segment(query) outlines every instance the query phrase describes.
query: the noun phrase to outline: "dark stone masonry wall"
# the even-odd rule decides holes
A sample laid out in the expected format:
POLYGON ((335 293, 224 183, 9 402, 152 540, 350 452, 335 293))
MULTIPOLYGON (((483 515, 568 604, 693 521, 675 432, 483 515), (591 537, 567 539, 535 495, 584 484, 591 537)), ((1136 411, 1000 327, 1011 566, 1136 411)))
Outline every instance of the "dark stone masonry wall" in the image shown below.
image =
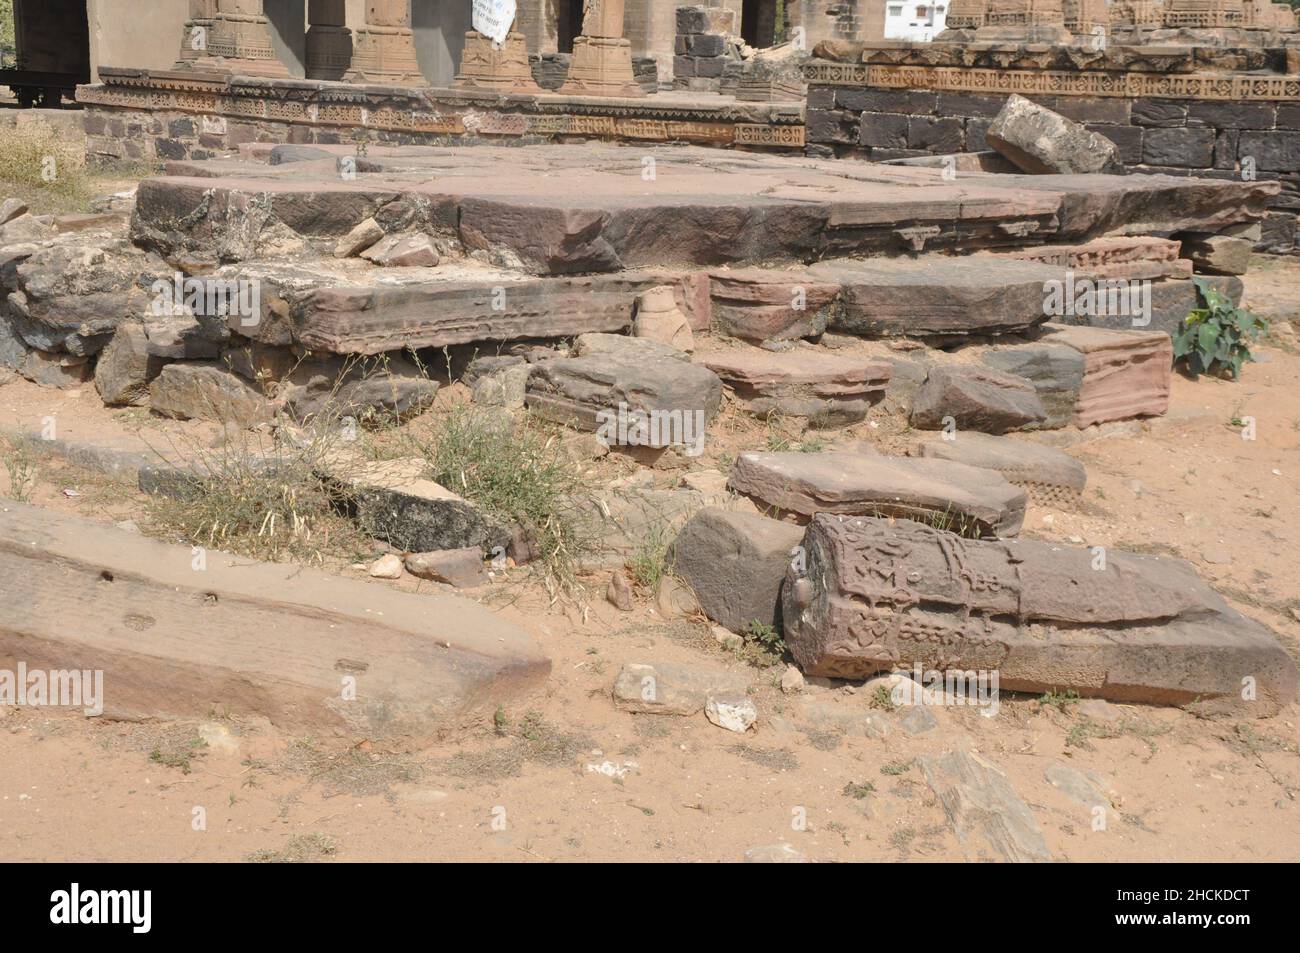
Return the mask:
MULTIPOLYGON (((1263 249, 1292 252, 1300 248, 1300 102, 1237 102, 1177 99, 1030 95, 1030 99, 1084 125, 1115 142, 1130 171, 1227 178, 1248 176, 1282 181, 1283 188, 1263 226, 1263 249)), ((823 85, 809 88, 807 123, 808 154, 883 160, 934 154, 987 150, 984 134, 1007 97, 974 93, 823 85)))

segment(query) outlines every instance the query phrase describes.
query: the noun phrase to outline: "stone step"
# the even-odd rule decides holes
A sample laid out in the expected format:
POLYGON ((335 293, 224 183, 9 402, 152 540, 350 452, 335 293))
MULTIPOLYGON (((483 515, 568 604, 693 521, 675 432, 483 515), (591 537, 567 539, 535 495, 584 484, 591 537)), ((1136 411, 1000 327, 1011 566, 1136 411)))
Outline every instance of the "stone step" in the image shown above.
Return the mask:
POLYGON ((1171 338, 1162 331, 1114 330, 1082 326, 1050 324, 1045 326, 1044 343, 1069 346, 1084 355, 1084 374, 1074 412, 1074 424, 1080 427, 1143 416, 1161 415, 1168 411, 1172 382, 1173 351, 1171 338))
POLYGON ((637 151, 589 144, 582 149, 552 146, 415 149, 382 160, 381 170, 343 178, 324 160, 272 166, 254 162, 186 163, 179 174, 147 180, 140 186, 132 234, 144 247, 165 255, 196 254, 226 261, 246 260, 287 238, 331 244, 371 217, 389 232, 405 229, 428 232, 538 274, 576 274, 654 267, 816 260, 834 255, 905 255, 925 250, 1003 247, 1082 240, 1121 230, 1131 233, 1211 232, 1261 219, 1278 184, 1150 176, 972 174, 959 181, 946 181, 942 169, 838 163, 834 161, 764 156, 760 163, 696 147, 637 151), (653 179, 644 178, 647 158, 654 159, 653 179))
POLYGON ((200 571, 190 547, 170 545, 92 521, 10 502, 0 512, 0 589, 24 598, 0 600, 0 669, 14 670, 20 660, 31 670, 102 670, 105 715, 132 719, 206 717, 212 709, 265 717, 282 729, 314 732, 338 730, 360 737, 430 739, 472 710, 490 710, 544 684, 551 665, 528 633, 472 602, 445 594, 413 594, 300 566, 258 563, 210 550, 200 571), (345 693, 355 684, 355 700, 345 693))

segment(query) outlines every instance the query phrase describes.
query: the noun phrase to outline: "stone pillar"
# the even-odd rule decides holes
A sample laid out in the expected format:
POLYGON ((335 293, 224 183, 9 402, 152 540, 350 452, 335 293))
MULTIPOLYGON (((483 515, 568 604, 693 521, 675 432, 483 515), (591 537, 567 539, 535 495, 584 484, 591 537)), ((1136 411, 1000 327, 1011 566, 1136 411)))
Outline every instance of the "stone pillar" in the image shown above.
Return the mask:
POLYGON ((308 15, 309 26, 306 36, 306 75, 307 79, 341 80, 351 66, 353 46, 352 31, 346 27, 346 0, 309 0, 308 15))
POLYGON ((186 25, 186 34, 178 66, 229 73, 271 77, 289 77, 289 71, 274 52, 270 22, 264 13, 262 0, 199 0, 191 5, 193 17, 186 25))
POLYGON ((351 67, 344 77, 346 81, 353 82, 403 86, 429 86, 419 68, 411 25, 411 0, 367 0, 365 24, 356 31, 351 67))
POLYGON ((646 94, 635 82, 631 59, 631 43, 623 36, 624 0, 586 0, 582 34, 575 41, 569 76, 560 93, 569 95, 642 97, 646 94))
POLYGON ((517 32, 518 22, 518 17, 500 47, 488 37, 475 30, 467 31, 460 67, 453 83, 453 87, 464 88, 487 89, 499 92, 533 95, 545 92, 536 83, 533 77, 525 33, 517 32))
POLYGON ((177 69, 192 68, 197 61, 205 55, 212 36, 214 19, 217 11, 217 0, 189 0, 189 16, 184 25, 179 57, 175 65, 177 69))

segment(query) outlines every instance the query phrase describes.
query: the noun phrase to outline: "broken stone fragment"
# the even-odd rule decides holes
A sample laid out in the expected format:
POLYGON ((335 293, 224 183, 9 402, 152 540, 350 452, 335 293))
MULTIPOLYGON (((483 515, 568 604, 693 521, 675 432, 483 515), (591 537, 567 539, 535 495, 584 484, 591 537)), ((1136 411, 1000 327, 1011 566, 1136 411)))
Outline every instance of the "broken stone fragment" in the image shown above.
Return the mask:
POLYGON ((1161 415, 1168 411, 1172 382, 1173 351, 1171 338, 1162 331, 1114 330, 1073 325, 1050 324, 1045 326, 1044 343, 1065 345, 1080 351, 1084 357, 1084 374, 1073 422, 1080 427, 1143 416, 1161 415))
POLYGON ((142 257, 112 242, 107 249, 90 245, 54 245, 38 249, 17 266, 15 276, 17 290, 8 296, 9 309, 20 319, 16 327, 29 346, 48 351, 63 351, 84 356, 93 355, 106 346, 116 328, 128 315, 142 311, 147 295, 136 286, 142 257))
MULTIPOLYGON (((1034 386, 1046 416, 1037 429, 1059 429, 1072 424, 1083 380, 1085 361, 1081 352, 1065 345, 1029 344, 1024 346, 1002 347, 984 352, 981 357, 982 362, 1000 372, 1027 380, 1034 386)), ((1036 429, 1033 425, 1026 425, 1023 429, 1036 429)))
POLYGON ((422 553, 411 553, 404 558, 406 571, 417 577, 450 585, 456 588, 475 588, 487 584, 489 580, 484 564, 482 550, 476 546, 461 549, 422 553))
POLYGON ((364 531, 404 552, 423 553, 474 548, 484 553, 505 552, 511 541, 511 532, 470 502, 425 477, 426 463, 421 459, 412 458, 377 462, 350 460, 332 461, 325 465, 321 475, 337 487, 352 503, 357 521, 364 531))
POLYGON ((633 360, 660 359, 690 362, 690 356, 682 349, 654 340, 610 333, 583 333, 575 339, 571 351, 571 357, 585 357, 599 355, 608 355, 615 358, 633 360))
POLYGON ((705 713, 708 720, 716 726, 737 733, 746 733, 757 723, 758 711, 752 700, 743 694, 731 693, 709 694, 706 700, 705 713))
POLYGON ((0 227, 5 225, 28 212, 28 207, 26 203, 16 198, 6 198, 0 205, 0 227))
POLYGON ((39 386, 62 389, 69 389, 77 387, 91 379, 93 375, 93 365, 87 357, 63 353, 54 353, 38 350, 32 350, 27 353, 23 362, 17 370, 20 375, 39 386))
POLYGON ((621 569, 612 572, 606 592, 606 600, 621 611, 631 611, 633 607, 633 593, 624 573, 621 569))
POLYGON ((474 403, 489 406, 497 406, 509 409, 524 408, 528 381, 532 372, 531 366, 525 364, 513 365, 490 374, 478 376, 472 386, 472 399, 474 403))
POLYGON ((819 513, 896 516, 966 526, 969 530, 1000 536, 1013 536, 1019 531, 1025 515, 1026 493, 993 471, 940 460, 890 457, 860 452, 830 451, 818 453, 784 453, 750 452, 739 455, 730 479, 731 489, 749 495, 761 504, 806 521, 819 513))
POLYGON ((552 360, 535 365, 528 383, 527 403, 530 409, 544 418, 579 429, 596 432, 611 446, 660 448, 680 445, 688 454, 703 451, 707 423, 716 416, 721 402, 722 382, 708 369, 666 356, 654 349, 667 349, 664 345, 627 337, 614 349, 600 352, 584 351, 582 356, 552 360))
POLYGON ((1018 796, 1002 771, 978 756, 964 751, 921 756, 920 764, 927 783, 941 804, 958 839, 967 850, 970 860, 1000 860, 1010 862, 1049 862, 1053 859, 1031 810, 1018 796))
POLYGON ((637 296, 633 333, 636 338, 657 342, 684 352, 691 352, 694 348, 694 340, 692 331, 686 316, 677 306, 673 287, 664 286, 650 289, 637 296))
POLYGON ((31 349, 17 332, 13 323, 4 310, 0 308, 0 367, 11 371, 15 371, 22 367, 31 349))
POLYGON ((220 364, 195 362, 166 365, 149 386, 149 405, 157 414, 178 419, 198 419, 229 423, 242 428, 251 428, 270 421, 275 417, 275 405, 246 381, 220 364))
POLYGON ((682 665, 670 663, 628 663, 621 669, 613 688, 613 698, 616 708, 632 712, 692 716, 702 712, 710 695, 714 693, 744 695, 746 684, 744 678, 723 669, 700 665, 682 665))
POLYGON ((1265 717, 1294 700, 1300 677, 1295 664, 1265 628, 1229 607, 1184 561, 1109 550, 1100 556, 1094 549, 1034 541, 973 541, 911 521, 822 515, 815 516, 805 537, 806 567, 790 567, 783 592, 785 640, 799 666, 809 675, 859 679, 881 670, 903 668, 998 673, 998 689, 1035 693, 1070 689, 1085 697, 1186 706, 1265 717))
POLYGON ((774 415, 807 418, 811 425, 819 427, 841 426, 863 420, 871 406, 883 399, 892 373, 890 362, 877 359, 824 354, 812 349, 801 349, 779 354, 753 349, 727 351, 699 357, 697 361, 718 375, 732 390, 747 412, 763 417, 774 415))
POLYGON ((755 342, 795 339, 818 336, 826 330, 840 291, 840 282, 820 280, 805 271, 788 272, 753 268, 711 273, 710 282, 714 329, 724 334, 755 342))
POLYGON ((976 467, 995 470, 1010 482, 1025 489, 1032 500, 1040 504, 1063 505, 1076 505, 1086 485, 1086 470, 1081 463, 1060 450, 1028 441, 968 431, 958 433, 953 440, 931 440, 921 445, 920 452, 923 457, 949 460, 976 467))
POLYGON ((403 572, 403 561, 399 556, 386 553, 369 566, 368 573, 373 578, 393 580, 402 578, 403 572))
POLYGON ((1243 275, 1247 273, 1254 244, 1249 239, 1224 235, 1201 235, 1185 235, 1182 244, 1182 254, 1191 261, 1196 271, 1222 275, 1243 275))
POLYGON ((440 262, 440 257, 429 236, 421 233, 416 235, 395 235, 384 237, 360 253, 360 257, 382 267, 436 267, 440 262))
POLYGON ((1063 279, 1066 271, 1058 266, 982 255, 961 256, 937 256, 903 259, 876 258, 865 261, 826 261, 810 266, 809 272, 822 282, 837 282, 843 287, 839 306, 833 311, 828 327, 834 331, 870 337, 901 336, 957 340, 973 334, 988 335, 1025 331, 1047 320, 1043 305, 1045 283, 1063 279))
POLYGON ((350 417, 363 423, 373 418, 403 419, 421 412, 433 402, 440 385, 429 378, 422 368, 401 355, 393 354, 365 360, 353 360, 332 356, 296 360, 290 375, 276 388, 277 398, 298 421, 307 421, 321 416, 350 417))
POLYGON ((127 323, 119 326, 108 346, 99 356, 95 368, 95 385, 104 403, 110 406, 143 406, 148 404, 150 383, 162 372, 165 361, 150 354, 144 327, 137 323, 127 323))
POLYGON ((371 217, 360 223, 338 241, 333 252, 336 258, 344 259, 360 255, 364 251, 370 248, 386 236, 383 228, 371 217))
POLYGON ((736 512, 711 507, 700 511, 686 524, 669 549, 668 563, 694 593, 707 617, 736 633, 745 633, 753 622, 769 625, 777 624, 780 614, 780 592, 788 565, 795 556, 794 549, 802 540, 803 528, 755 514, 736 512))
POLYGON ((1023 378, 975 365, 944 365, 932 368, 926 380, 914 395, 910 419, 912 426, 921 429, 970 430, 993 434, 1040 426, 1048 418, 1033 383, 1023 378))
POLYGON ((1024 171, 1035 174, 1124 173, 1124 166, 1114 142, 1061 115, 1018 95, 1011 95, 986 132, 985 138, 989 145, 1024 171))

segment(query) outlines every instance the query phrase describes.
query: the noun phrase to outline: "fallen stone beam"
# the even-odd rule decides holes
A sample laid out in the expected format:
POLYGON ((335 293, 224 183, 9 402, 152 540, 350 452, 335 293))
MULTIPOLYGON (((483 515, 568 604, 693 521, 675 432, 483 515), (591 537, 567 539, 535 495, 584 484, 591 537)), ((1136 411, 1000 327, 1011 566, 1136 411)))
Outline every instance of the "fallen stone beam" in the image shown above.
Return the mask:
POLYGON ((1296 699, 1300 676, 1294 662, 1266 628, 1231 608, 1181 560, 1030 541, 973 541, 914 522, 818 515, 805 535, 806 565, 791 564, 783 591, 784 636, 798 664, 810 675, 857 678, 895 667, 997 673, 999 689, 1037 693, 1064 690, 1115 701, 1160 703, 1267 718, 1296 699))
POLYGON ((0 591, 23 596, 0 600, 0 669, 77 670, 103 671, 104 714, 128 719, 202 717, 213 709, 260 715, 286 730, 340 730, 367 737, 427 739, 469 710, 492 707, 543 684, 551 665, 527 633, 471 602, 441 594, 416 595, 299 566, 266 564, 210 550, 198 565, 196 552, 81 519, 9 502, 0 511, 0 591))
POLYGON ((994 471, 943 460, 890 457, 868 452, 828 451, 819 453, 777 452, 745 452, 737 458, 729 482, 730 489, 753 498, 758 504, 804 522, 820 513, 879 516, 897 516, 956 525, 964 524, 980 533, 1002 536, 1014 536, 1022 525, 1028 495, 994 471))

